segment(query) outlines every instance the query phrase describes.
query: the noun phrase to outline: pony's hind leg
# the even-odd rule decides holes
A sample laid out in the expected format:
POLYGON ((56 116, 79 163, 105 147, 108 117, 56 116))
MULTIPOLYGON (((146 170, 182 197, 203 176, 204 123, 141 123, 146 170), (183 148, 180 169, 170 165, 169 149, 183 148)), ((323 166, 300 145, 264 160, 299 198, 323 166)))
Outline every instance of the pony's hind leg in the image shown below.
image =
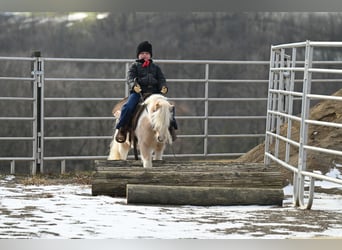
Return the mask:
POLYGON ((115 142, 115 139, 113 139, 110 145, 110 151, 107 159, 110 160, 118 160, 120 159, 120 155, 118 147, 118 143, 115 142))
POLYGON ((109 155, 107 159, 110 160, 126 160, 129 152, 130 148, 129 144, 127 142, 123 143, 117 143, 113 137, 113 140, 110 145, 110 151, 109 155))
POLYGON ((119 152, 122 160, 126 160, 130 149, 130 145, 127 142, 123 143, 116 143, 119 144, 119 152))

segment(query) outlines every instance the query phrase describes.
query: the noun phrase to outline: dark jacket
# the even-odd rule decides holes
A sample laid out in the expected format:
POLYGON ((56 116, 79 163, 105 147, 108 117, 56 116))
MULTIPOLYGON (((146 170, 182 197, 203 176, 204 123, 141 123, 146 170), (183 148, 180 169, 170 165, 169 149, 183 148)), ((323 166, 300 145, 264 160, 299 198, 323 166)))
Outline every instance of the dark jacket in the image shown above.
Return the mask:
POLYGON ((144 60, 136 60, 130 67, 128 71, 128 77, 127 82, 129 85, 132 92, 133 87, 136 82, 141 86, 142 91, 143 95, 145 93, 160 93, 160 91, 163 86, 167 87, 166 82, 166 80, 159 66, 155 64, 151 59, 150 61, 150 65, 146 67, 142 67, 144 60))

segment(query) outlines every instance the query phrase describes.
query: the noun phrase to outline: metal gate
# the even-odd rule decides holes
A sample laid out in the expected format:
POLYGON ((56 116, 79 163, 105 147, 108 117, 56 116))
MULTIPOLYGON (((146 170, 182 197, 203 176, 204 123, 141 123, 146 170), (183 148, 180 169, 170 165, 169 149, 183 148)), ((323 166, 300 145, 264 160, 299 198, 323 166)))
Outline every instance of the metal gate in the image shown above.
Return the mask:
MULTIPOLYGON (((10 162, 10 173, 17 173, 18 162, 29 162, 31 174, 50 172, 49 167, 59 168, 62 173, 67 172, 67 162, 92 161, 98 159, 106 159, 110 141, 112 138, 114 118, 111 114, 111 108, 129 92, 126 82, 127 70, 133 59, 97 59, 75 58, 44 58, 37 51, 31 58, 0 57, 0 62, 21 61, 28 63, 21 71, 23 76, 9 76, 5 71, 0 74, 0 83, 4 82, 8 84, 23 82, 31 88, 24 93, 25 97, 18 97, 16 93, 1 92, 0 102, 24 102, 29 110, 20 118, 15 110, 10 114, 0 114, 0 120, 4 122, 21 121, 30 124, 30 134, 25 130, 25 137, 19 135, 20 129, 14 129, 17 133, 11 137, 5 130, 0 137, 0 143, 18 142, 18 146, 11 146, 14 151, 25 152, 25 156, 17 154, 4 155, 0 153, 0 162, 10 162), (82 127, 88 123, 96 123, 97 129, 88 134, 82 134, 82 127), (75 150, 78 142, 85 152, 75 150), (31 143, 22 149, 23 142, 31 143), (57 152, 55 148, 62 149, 62 152, 57 152), (94 95, 100 89, 102 93, 94 95)), ((265 110, 255 112, 254 106, 267 105, 268 61, 216 61, 194 60, 154 60, 164 68, 170 88, 168 98, 177 105, 176 117, 181 126, 177 140, 172 148, 167 149, 164 157, 230 157, 234 158, 243 154, 263 141, 265 125, 265 110), (231 67, 234 71, 243 71, 244 78, 230 74, 215 73, 225 71, 231 67), (252 87, 252 91, 234 93, 235 86, 252 87), (238 103, 246 108, 242 115, 229 105, 238 103), (186 88, 192 91, 173 96, 172 89, 186 88), (236 123, 239 121, 254 127, 249 131, 236 123), (224 146, 219 149, 215 148, 217 141, 222 141, 224 146), (184 72, 182 76, 172 77, 180 72, 184 72), (241 152, 236 145, 243 145, 241 152), (219 102, 220 109, 213 108, 219 102)))
POLYGON ((312 92, 312 83, 317 82, 327 84, 334 82, 340 82, 338 75, 342 74, 341 66, 342 62, 338 55, 342 52, 342 42, 317 42, 308 41, 304 42, 272 46, 271 51, 269 78, 269 89, 267 111, 266 138, 265 143, 265 164, 269 165, 273 161, 292 171, 294 175, 293 198, 295 206, 311 209, 314 193, 314 183, 315 179, 324 180, 340 184, 342 184, 342 180, 330 177, 310 171, 306 170, 307 157, 307 153, 311 151, 338 156, 342 156, 341 149, 324 148, 313 146, 308 144, 309 128, 310 125, 325 126, 341 129, 342 124, 338 123, 315 120, 309 117, 310 103, 313 100, 327 100, 342 101, 342 96, 336 96, 324 95, 312 92), (336 57, 331 60, 314 60, 314 57, 321 59, 321 50, 326 50, 333 49, 331 56, 336 57), (300 124, 299 140, 296 140, 292 134, 293 125, 294 121, 300 124), (290 162, 290 154, 291 150, 298 150, 298 162, 295 164, 290 162), (309 178, 309 194, 305 195, 304 189, 306 177, 309 178), (295 105, 301 106, 300 116, 296 116, 294 110, 295 105), (280 155, 280 143, 286 144, 284 155, 280 155), (286 133, 281 133, 281 125, 286 123, 287 127, 286 133), (320 76, 328 77, 324 79, 316 78, 320 76), (328 69, 327 65, 334 65, 328 69), (303 199, 307 197, 307 202, 303 199), (339 48, 339 52, 335 51, 339 48))

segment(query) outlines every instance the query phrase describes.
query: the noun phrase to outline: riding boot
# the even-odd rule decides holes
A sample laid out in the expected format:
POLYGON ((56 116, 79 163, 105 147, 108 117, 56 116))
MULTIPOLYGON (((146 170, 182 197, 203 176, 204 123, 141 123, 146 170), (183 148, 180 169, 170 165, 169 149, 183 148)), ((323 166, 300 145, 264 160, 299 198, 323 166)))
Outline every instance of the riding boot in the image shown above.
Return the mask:
POLYGON ((169 129, 170 134, 172 138, 172 141, 175 141, 177 139, 176 130, 175 132, 175 127, 174 126, 170 126, 169 129))
POLYGON ((175 106, 173 106, 172 109, 172 117, 169 129, 172 139, 172 141, 175 141, 177 138, 176 131, 174 131, 178 129, 178 127, 175 117, 175 106))
POLYGON ((122 127, 118 129, 118 132, 115 138, 115 140, 119 143, 124 143, 126 141, 127 131, 122 127))

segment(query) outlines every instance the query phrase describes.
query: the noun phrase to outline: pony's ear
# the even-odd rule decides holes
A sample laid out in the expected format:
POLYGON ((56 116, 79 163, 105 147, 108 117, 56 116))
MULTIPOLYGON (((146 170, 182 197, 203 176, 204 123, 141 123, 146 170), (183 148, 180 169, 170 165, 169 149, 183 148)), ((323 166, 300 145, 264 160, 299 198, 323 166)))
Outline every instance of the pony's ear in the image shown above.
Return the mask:
POLYGON ((154 111, 158 110, 160 107, 161 106, 159 102, 156 102, 155 106, 155 110, 154 111))

